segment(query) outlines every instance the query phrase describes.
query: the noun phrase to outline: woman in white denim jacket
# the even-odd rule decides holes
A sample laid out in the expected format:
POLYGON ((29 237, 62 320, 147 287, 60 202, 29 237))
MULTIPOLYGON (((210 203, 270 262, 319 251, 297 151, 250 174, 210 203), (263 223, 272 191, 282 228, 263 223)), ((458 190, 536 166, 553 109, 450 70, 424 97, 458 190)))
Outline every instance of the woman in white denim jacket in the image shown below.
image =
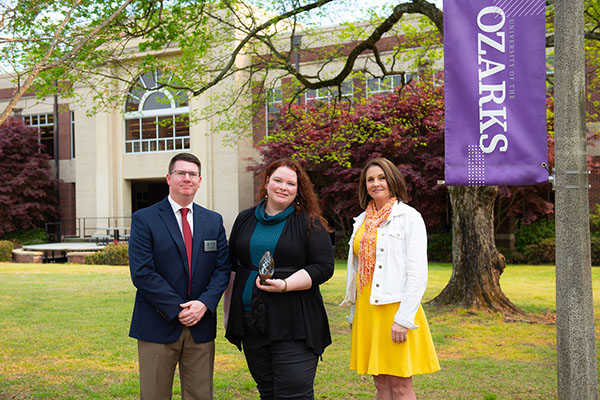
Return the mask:
POLYGON ((434 372, 440 369, 426 318, 420 303, 427 285, 427 241, 425 225, 420 213, 406 204, 407 198, 405 181, 397 167, 387 159, 377 158, 368 162, 362 170, 358 192, 361 206, 366 210, 355 219, 348 258, 346 296, 341 305, 351 305, 349 321, 352 325, 352 351, 350 367, 360 374, 373 374, 378 399, 416 399, 411 381, 413 375, 434 372))

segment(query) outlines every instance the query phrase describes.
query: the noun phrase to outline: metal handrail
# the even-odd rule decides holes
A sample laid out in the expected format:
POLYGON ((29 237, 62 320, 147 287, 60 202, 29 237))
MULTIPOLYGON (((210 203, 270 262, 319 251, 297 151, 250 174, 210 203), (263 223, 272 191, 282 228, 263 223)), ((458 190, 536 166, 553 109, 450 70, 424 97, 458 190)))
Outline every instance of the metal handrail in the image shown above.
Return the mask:
POLYGON ((59 220, 45 223, 45 230, 48 237, 51 242, 59 242, 66 238, 73 239, 83 239, 81 240, 91 239, 92 236, 99 231, 104 231, 108 228, 127 227, 131 226, 131 216, 125 216, 123 217, 118 216, 114 217, 84 217, 59 220))

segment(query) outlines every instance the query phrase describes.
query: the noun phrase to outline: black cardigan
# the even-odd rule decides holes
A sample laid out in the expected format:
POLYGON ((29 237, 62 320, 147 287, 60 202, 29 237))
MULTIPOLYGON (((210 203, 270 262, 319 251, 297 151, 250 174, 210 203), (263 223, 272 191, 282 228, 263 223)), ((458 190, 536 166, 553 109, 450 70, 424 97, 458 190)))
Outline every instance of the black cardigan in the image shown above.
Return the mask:
MULTIPOLYGON (((304 268, 312 279, 312 287, 306 290, 281 293, 266 292, 268 308, 266 324, 266 336, 270 341, 289 340, 303 340, 317 355, 321 355, 326 347, 332 343, 328 321, 319 286, 332 277, 334 270, 333 252, 329 235, 318 221, 310 225, 307 215, 294 211, 288 218, 274 251, 275 269, 273 279, 283 279, 304 268)), ((254 207, 243 211, 239 214, 233 226, 229 241, 229 251, 233 270, 236 274, 232 292, 226 338, 241 350, 241 341, 244 335, 242 299, 243 288, 251 270, 256 268, 251 262, 249 243, 257 221, 254 207)))

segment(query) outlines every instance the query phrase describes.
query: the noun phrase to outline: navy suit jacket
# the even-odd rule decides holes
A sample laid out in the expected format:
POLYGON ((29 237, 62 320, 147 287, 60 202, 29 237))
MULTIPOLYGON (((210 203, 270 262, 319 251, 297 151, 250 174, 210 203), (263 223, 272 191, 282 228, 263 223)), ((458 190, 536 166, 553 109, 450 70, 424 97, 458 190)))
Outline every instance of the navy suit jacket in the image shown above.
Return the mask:
POLYGON ((207 342, 216 338, 216 312, 218 303, 229 282, 231 268, 225 232, 221 215, 193 203, 193 230, 192 273, 190 294, 188 297, 188 264, 183 236, 167 197, 160 202, 133 213, 129 246, 129 262, 132 281, 137 290, 129 335, 134 338, 155 343, 173 343, 178 339, 184 326, 179 322, 178 315, 183 309, 178 305, 190 300, 198 300, 205 304, 207 309, 202 319, 190 328, 195 342, 207 342), (216 249, 211 248, 211 243, 205 241, 216 241, 216 249))

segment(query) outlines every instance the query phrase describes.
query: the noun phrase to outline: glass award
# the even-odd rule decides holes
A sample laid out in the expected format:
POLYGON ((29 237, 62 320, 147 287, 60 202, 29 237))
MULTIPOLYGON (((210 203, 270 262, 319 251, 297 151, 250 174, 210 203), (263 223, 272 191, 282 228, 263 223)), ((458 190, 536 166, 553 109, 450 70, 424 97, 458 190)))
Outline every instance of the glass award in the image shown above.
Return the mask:
POLYGON ((259 263, 258 270, 261 284, 266 285, 265 279, 269 279, 273 276, 274 270, 274 260, 270 252, 271 251, 266 251, 262 257, 259 263))

